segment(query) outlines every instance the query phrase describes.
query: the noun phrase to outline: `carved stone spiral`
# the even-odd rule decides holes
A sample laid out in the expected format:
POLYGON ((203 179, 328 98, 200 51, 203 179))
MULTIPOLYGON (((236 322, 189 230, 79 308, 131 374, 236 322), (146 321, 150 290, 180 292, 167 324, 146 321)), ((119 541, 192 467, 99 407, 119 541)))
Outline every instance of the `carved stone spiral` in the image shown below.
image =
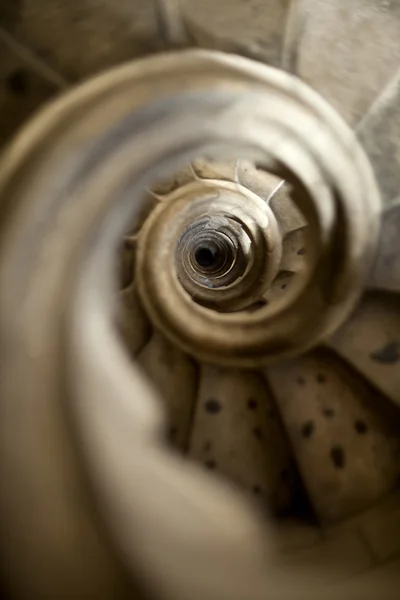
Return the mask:
MULTIPOLYGON (((155 598, 237 600, 289 597, 295 580, 297 598, 337 598, 338 589, 326 585, 329 568, 345 580, 343 565, 325 564, 318 570, 315 557, 335 540, 335 527, 393 493, 399 477, 398 380, 385 369, 397 353, 398 309, 395 300, 366 291, 376 285, 385 222, 375 175, 361 143, 345 122, 318 94, 290 74, 242 58, 216 52, 191 50, 152 57, 116 68, 65 94, 48 107, 18 136, 2 158, 0 177, 1 217, 4 228, 0 249, 0 339, 3 346, 0 467, 8 474, 7 488, 0 493, 0 517, 6 532, 1 540, 11 559, 10 579, 22 595, 32 588, 39 597, 56 597, 61 588, 89 598, 130 597, 136 586, 155 598), (300 508, 314 520, 297 547, 291 540, 288 556, 282 551, 281 520, 300 508), (313 560, 293 566, 291 556, 306 551, 310 534, 317 548, 313 560), (41 509, 41 521, 29 517, 32 505, 41 509), (256 510, 268 509, 267 524, 256 510), (204 466, 185 460, 182 452, 204 466)), ((351 544, 360 542, 352 527, 351 544)))

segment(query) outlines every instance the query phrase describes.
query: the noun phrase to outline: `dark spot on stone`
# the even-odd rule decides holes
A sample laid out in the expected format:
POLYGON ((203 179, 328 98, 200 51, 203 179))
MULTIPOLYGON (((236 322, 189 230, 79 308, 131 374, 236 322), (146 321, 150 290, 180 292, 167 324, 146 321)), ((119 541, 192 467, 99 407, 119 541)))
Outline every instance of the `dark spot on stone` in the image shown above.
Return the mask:
POLYGON ((291 471, 289 468, 285 468, 281 470, 280 475, 280 479, 283 483, 287 483, 290 481, 291 477, 291 471))
POLYGON ((335 467, 335 468, 340 469, 344 468, 345 464, 345 454, 343 450, 340 446, 335 446, 331 448, 331 450, 330 454, 332 462, 335 467))
POLYGON ((365 422, 361 420, 357 420, 356 422, 355 420, 354 427, 356 432, 361 435, 366 434, 368 430, 368 427, 365 422))
POLYGON ((6 85, 9 91, 15 94, 21 95, 25 95, 28 91, 29 87, 29 72, 25 69, 21 68, 13 71, 9 74, 6 80, 6 85))
POLYGON ((314 432, 315 428, 315 426, 313 422, 312 421, 308 421, 304 423, 301 430, 302 436, 305 438, 310 438, 314 432))
POLYGON ((302 248, 297 251, 297 255, 304 255, 305 253, 305 248, 302 248))
POLYGON ((204 462, 205 465, 208 469, 213 470, 215 469, 217 465, 215 461, 216 460, 210 459, 204 462))
POLYGON ((254 485, 252 489, 253 493, 256 495, 261 495, 262 491, 262 488, 260 486, 256 485, 254 485))
POLYGON ((255 312, 255 311, 267 306, 268 306, 269 302, 266 300, 262 299, 262 300, 255 302, 252 306, 247 309, 249 313, 250 312, 255 312))
POLYGON ((334 417, 335 413, 334 409, 333 409, 329 407, 324 407, 323 410, 323 415, 328 418, 330 418, 334 417))
POLYGON ((322 373, 318 373, 317 376, 317 382, 321 384, 325 383, 327 379, 326 377, 327 376, 322 373))
POLYGON ((304 378, 302 377, 298 377, 297 379, 297 383, 302 386, 306 385, 304 384, 306 383, 304 378))
POLYGON ((288 284, 283 284, 281 287, 282 291, 284 289, 286 289, 287 285, 288 284))
POLYGON ((370 354, 370 358, 375 361, 385 364, 394 364, 399 360, 400 356, 400 342, 392 342, 370 354))
POLYGON ((253 433, 256 438, 261 441, 262 439, 263 441, 264 437, 262 430, 258 427, 257 427, 253 429, 253 433))
POLYGON ((212 414, 216 414, 220 412, 222 408, 221 404, 218 400, 214 398, 209 398, 205 403, 205 409, 208 413, 212 414))
POLYGON ((247 405, 250 410, 254 410, 258 407, 258 403, 256 399, 252 398, 249 398, 248 401, 247 405))

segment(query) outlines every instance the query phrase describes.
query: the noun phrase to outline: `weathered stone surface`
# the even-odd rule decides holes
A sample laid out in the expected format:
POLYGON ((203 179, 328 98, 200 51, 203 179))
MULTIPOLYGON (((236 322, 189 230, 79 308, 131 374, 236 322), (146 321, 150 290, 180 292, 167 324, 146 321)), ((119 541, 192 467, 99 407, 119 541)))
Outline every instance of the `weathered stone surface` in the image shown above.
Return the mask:
POLYGON ((274 213, 279 224, 283 236, 302 227, 306 224, 305 218, 297 208, 290 195, 290 187, 287 183, 281 186, 272 196, 270 200, 270 206, 274 213))
POLYGON ((319 543, 285 558, 281 561, 288 569, 292 577, 298 576, 301 571, 313 573, 316 578, 325 583, 333 583, 354 578, 367 571, 373 564, 373 556, 361 536, 355 531, 349 531, 336 535, 329 535, 319 543))
POLYGON ((171 442, 180 449, 185 451, 187 447, 191 423, 196 400, 197 384, 197 378, 195 366, 188 356, 172 345, 159 332, 154 332, 150 340, 140 354, 138 358, 139 363, 143 368, 160 393, 164 403, 169 425, 169 437, 171 442))
MULTIPOLYGON (((400 200, 400 70, 398 70, 369 112, 359 125, 357 132, 359 137, 365 148, 374 169, 384 204, 389 205, 400 200)), ((400 22, 397 29, 400 31, 400 22)))
POLYGON ((340 584, 335 586, 334 591, 337 598, 343 598, 369 600, 380 600, 380 598, 385 598, 385 600, 399 600, 399 587, 400 559, 389 562, 383 567, 370 569, 362 573, 361 576, 349 582, 348 580, 340 584))
POLYGON ((231 181, 237 181, 238 160, 233 160, 222 162, 200 158, 192 162, 192 166, 196 176, 202 179, 211 179, 231 181))
POLYGON ((150 337, 151 331, 151 326, 140 300, 134 282, 130 286, 119 292, 120 308, 118 315, 118 326, 124 342, 130 354, 134 356, 141 350, 150 337))
POLYGON ((0 0, 0 12, 3 16, 1 25, 21 42, 44 58, 52 67, 70 81, 75 81, 101 70, 119 63, 160 49, 158 22, 155 2, 148 0, 120 0, 113 2, 106 0, 36 0, 20 0, 15 3, 12 10, 8 9, 9 0, 0 0))
POLYGON ((200 0, 182 0, 183 12, 192 38, 200 45, 233 52, 243 52, 275 66, 280 66, 285 34, 286 21, 291 0, 250 0, 246 1, 240 0, 200 0))
MULTIPOLYGON (((293 230, 287 234, 283 241, 283 254, 280 268, 285 271, 289 271, 295 273, 299 273, 305 270, 307 262, 306 247, 307 227, 293 230)), ((290 213, 290 206, 287 212, 290 213)))
POLYGON ((237 170, 237 175, 239 183, 240 183, 262 198, 267 201, 282 182, 282 180, 260 168, 258 168, 250 161, 242 159, 238 161, 237 170))
POLYGON ((31 115, 39 107, 58 92, 58 86, 44 77, 36 70, 3 40, 0 31, 0 146, 4 144, 31 115))
POLYGON ((385 562, 396 557, 400 557, 400 495, 397 493, 387 502, 378 507, 368 516, 360 526, 360 528, 367 542, 370 546, 374 554, 380 562, 385 562))
POLYGON ((351 124, 358 123, 397 70, 400 60, 400 1, 393 0, 294 0, 287 40, 285 66, 322 94, 342 115, 351 124))
POLYGON ((267 375, 293 447, 298 465, 313 506, 322 522, 341 520, 367 507, 393 489, 398 480, 400 469, 398 458, 400 447, 398 431, 389 418, 383 416, 383 402, 356 376, 331 356, 314 353, 268 369, 267 375))
POLYGON ((354 314, 332 337, 327 343, 370 382, 396 404, 400 406, 400 311, 399 300, 396 294, 385 294, 380 292, 367 294, 354 314))
POLYGON ((379 245, 377 251, 377 257, 374 268, 371 274, 368 284, 370 288, 396 292, 400 292, 400 202, 386 209, 382 217, 382 221, 379 245))
POLYGON ((296 493, 296 475, 288 442, 268 389, 260 375, 252 372, 202 366, 198 402, 193 425, 193 431, 190 447, 190 455, 210 469, 239 484, 274 511, 281 512, 287 510, 293 503, 296 493))

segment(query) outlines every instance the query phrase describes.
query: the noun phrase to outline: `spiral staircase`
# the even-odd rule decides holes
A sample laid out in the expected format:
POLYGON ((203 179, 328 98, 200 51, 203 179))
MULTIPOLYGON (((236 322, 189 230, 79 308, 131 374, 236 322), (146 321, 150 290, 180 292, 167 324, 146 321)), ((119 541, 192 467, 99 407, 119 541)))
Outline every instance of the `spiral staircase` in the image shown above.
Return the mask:
POLYGON ((68 2, 22 0, 14 5, 0 1, 1 89, 0 133, 4 149, 0 170, 0 302, 1 376, 0 461, 5 487, 0 493, 1 560, 5 588, 11 597, 201 599, 332 598, 400 598, 400 304, 399 230, 400 218, 400 2, 396 0, 236 0, 228 2, 192 1, 68 2), (11 140, 18 126, 49 98, 53 100, 11 140))

